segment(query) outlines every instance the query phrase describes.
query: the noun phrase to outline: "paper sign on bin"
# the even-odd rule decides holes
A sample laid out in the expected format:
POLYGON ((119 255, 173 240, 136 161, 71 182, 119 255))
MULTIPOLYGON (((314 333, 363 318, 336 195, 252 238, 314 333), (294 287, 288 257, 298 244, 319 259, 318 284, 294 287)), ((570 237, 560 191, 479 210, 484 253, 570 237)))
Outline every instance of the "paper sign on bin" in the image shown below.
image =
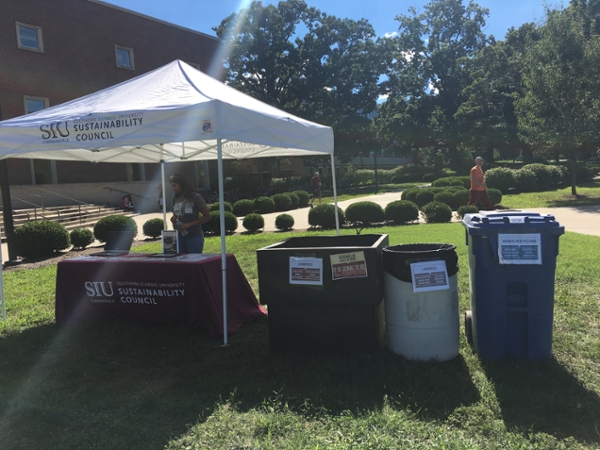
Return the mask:
POLYGON ((315 285, 323 285, 323 261, 321 258, 307 257, 289 257, 289 283, 292 284, 315 285))
POLYGON ((330 259, 332 274, 332 280, 338 280, 346 278, 364 278, 368 276, 367 272, 367 268, 364 251, 358 251, 349 253, 330 255, 330 259))
POLYGON ((449 284, 446 264, 444 260, 440 260, 438 261, 431 261, 415 263, 410 264, 413 289, 414 293, 422 292, 449 289, 449 284))
POLYGON ((498 234, 498 255, 500 264, 535 264, 542 265, 541 235, 538 233, 530 234, 498 234))

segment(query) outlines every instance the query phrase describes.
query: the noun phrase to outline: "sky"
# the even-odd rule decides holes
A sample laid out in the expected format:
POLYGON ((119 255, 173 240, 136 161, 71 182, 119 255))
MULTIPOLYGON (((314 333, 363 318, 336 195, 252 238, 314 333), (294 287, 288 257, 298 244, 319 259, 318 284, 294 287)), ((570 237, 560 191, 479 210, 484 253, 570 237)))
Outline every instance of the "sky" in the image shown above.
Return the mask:
MULTIPOLYGON (((225 17, 249 4, 251 0, 220 0, 214 1, 200 0, 102 0, 108 3, 216 37, 212 28, 218 26, 225 17)), ((366 18, 374 28, 378 37, 396 32, 399 24, 394 18, 399 14, 407 15, 411 6, 415 7, 419 13, 428 0, 305 0, 308 5, 330 15, 356 20, 366 18)), ((518 28, 524 23, 531 22, 542 23, 544 16, 544 0, 474 0, 479 6, 489 9, 489 14, 484 31, 498 40, 503 40, 507 31, 512 27, 518 28)), ((548 0, 545 3, 552 7, 563 7, 563 2, 548 0)), ((279 0, 262 0, 263 5, 279 3, 279 0)), ((566 5, 569 0, 564 0, 566 5)))

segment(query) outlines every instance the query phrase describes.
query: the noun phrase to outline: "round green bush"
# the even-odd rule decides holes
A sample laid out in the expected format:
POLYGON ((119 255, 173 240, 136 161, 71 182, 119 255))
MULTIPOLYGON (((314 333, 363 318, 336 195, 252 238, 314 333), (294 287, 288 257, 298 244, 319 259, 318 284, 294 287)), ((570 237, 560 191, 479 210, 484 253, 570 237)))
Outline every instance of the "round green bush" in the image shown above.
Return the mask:
POLYGON ((461 189, 463 190, 457 190, 453 192, 454 202, 454 203, 457 207, 464 206, 468 203, 470 195, 470 191, 466 189, 461 189))
POLYGON ((457 209, 459 205, 456 205, 454 191, 449 189, 435 194, 434 197, 434 201, 439 202, 446 204, 453 210, 457 209))
POLYGON ((109 232, 114 231, 133 231, 137 236, 138 228, 135 220, 130 217, 118 214, 103 217, 93 226, 93 233, 96 239, 101 242, 105 242, 109 232))
MULTIPOLYGON (((335 206, 332 204, 321 204, 309 210, 308 221, 310 226, 319 226, 328 229, 335 228, 336 224, 335 219, 335 206)), ((337 208, 338 214, 338 218, 340 226, 345 222, 345 218, 344 211, 339 207, 337 208)))
POLYGON ((434 201, 423 206, 422 210, 426 223, 446 223, 451 221, 452 217, 452 211, 450 207, 443 203, 434 201))
POLYGON ((15 229, 15 235, 16 251, 18 255, 26 258, 46 256, 49 256, 58 251, 66 249, 71 246, 69 234, 65 227, 60 223, 47 220, 33 220, 15 229))
POLYGON ((436 178, 436 174, 434 173, 427 173, 422 176, 422 181, 427 182, 433 182, 436 178))
POLYGON ((262 196, 254 199, 254 210, 256 213, 263 214, 275 212, 276 208, 275 202, 272 197, 262 196))
POLYGON ((502 193, 500 190, 491 188, 487 190, 487 191, 492 203, 492 205, 497 206, 495 205, 500 205, 502 200, 502 193))
POLYGON ((549 166, 551 174, 551 182, 552 186, 560 186, 570 181, 569 175, 569 171, 567 167, 563 165, 553 165, 549 166))
POLYGON ((299 201, 298 206, 299 208, 306 207, 307 207, 310 201, 310 199, 311 195, 307 192, 303 190, 300 190, 292 192, 297 195, 299 201))
POLYGON ((293 227, 295 222, 293 217, 291 215, 287 214, 281 214, 276 217, 275 222, 275 227, 279 230, 291 230, 293 227))
POLYGON ((406 200, 397 200, 387 204, 384 211, 385 216, 385 220, 400 224, 411 222, 419 219, 419 210, 417 205, 413 202, 406 200))
POLYGON ((449 177, 442 177, 432 182, 432 186, 435 187, 443 187, 450 186, 451 184, 451 180, 453 180, 449 177))
POLYGON ((414 203, 416 203, 416 196, 420 191, 422 189, 416 188, 410 188, 403 191, 402 190, 401 196, 401 200, 405 200, 410 201, 414 203))
MULTIPOLYGON (((202 225, 202 228, 205 233, 212 234, 220 234, 220 211, 212 211, 210 221, 202 225)), ((225 232, 228 233, 234 232, 238 227, 239 223, 237 217, 231 212, 225 210, 225 232)))
POLYGON ((516 186, 517 190, 521 192, 534 192, 538 190, 537 176, 535 172, 531 170, 525 169, 520 169, 515 172, 515 176, 516 186))
POLYGON ((233 212, 235 216, 240 217, 246 216, 254 211, 254 201, 249 199, 242 199, 234 203, 233 208, 233 212))
POLYGON ((545 191, 551 189, 552 185, 551 181, 552 177, 552 170, 549 165, 538 163, 531 163, 523 166, 520 170, 527 170, 535 173, 537 180, 537 190, 541 191, 545 191))
POLYGON ((150 219, 145 222, 142 229, 144 235, 153 238, 157 238, 161 236, 162 231, 164 228, 164 223, 163 219, 157 218, 153 218, 155 219, 150 219))
POLYGON ((485 183, 488 188, 493 188, 501 190, 503 192, 509 192, 509 189, 517 187, 516 171, 512 169, 502 167, 499 167, 488 170, 484 176, 485 183))
POLYGON ((290 197, 291 203, 291 209, 297 209, 299 206, 299 198, 297 194, 293 192, 288 193, 286 194, 290 197))
POLYGON ((383 222, 385 219, 384 209, 378 203, 367 201, 362 201, 350 204, 345 211, 346 220, 351 223, 361 222, 366 225, 383 222))
POLYGON ((434 200, 435 192, 431 189, 420 189, 415 198, 415 202, 419 208, 421 208, 425 205, 433 201, 434 200))
MULTIPOLYGON (((214 203, 209 206, 209 211, 219 211, 220 209, 220 203, 216 202, 218 203, 214 203)), ((233 210, 232 204, 229 202, 225 202, 227 201, 223 202, 225 212, 226 211, 232 212, 233 210)))
POLYGON ((460 207, 459 207, 457 211, 458 216, 462 219, 464 218, 465 214, 478 213, 479 211, 478 207, 475 205, 464 205, 460 207))
POLYGON ((290 197, 287 193, 280 193, 272 196, 273 199, 275 203, 275 211, 286 211, 290 210, 292 205, 292 201, 290 197))
POLYGON ((255 232, 260 229, 264 227, 264 219, 262 215, 257 213, 252 213, 245 216, 243 220, 243 225, 247 230, 251 232, 255 232))
POLYGON ((93 233, 90 229, 86 228, 79 228, 72 230, 69 234, 71 243, 75 249, 83 249, 94 242, 95 239, 93 233))

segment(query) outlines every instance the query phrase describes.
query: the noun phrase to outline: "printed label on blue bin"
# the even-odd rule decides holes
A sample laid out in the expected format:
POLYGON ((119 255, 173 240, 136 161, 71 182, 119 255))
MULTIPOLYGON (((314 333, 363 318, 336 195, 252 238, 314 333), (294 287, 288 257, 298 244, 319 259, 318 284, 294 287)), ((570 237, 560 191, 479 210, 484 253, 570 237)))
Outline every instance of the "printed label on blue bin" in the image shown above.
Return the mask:
POLYGON ((542 261, 541 236, 539 233, 533 233, 529 234, 498 234, 498 255, 500 264, 527 264, 532 265, 536 264, 541 265, 542 261))
POLYGON ((411 271, 413 290, 415 293, 422 292, 449 289, 449 284, 447 270, 445 261, 441 260, 437 261, 432 261, 413 263, 410 265, 411 271))
POLYGON ((330 259, 332 274, 332 280, 338 280, 346 278, 363 278, 368 276, 365 256, 363 251, 358 251, 358 252, 330 255, 330 259))
POLYGON ((289 257, 289 283, 292 284, 315 285, 323 285, 323 261, 321 258, 303 257, 289 257))

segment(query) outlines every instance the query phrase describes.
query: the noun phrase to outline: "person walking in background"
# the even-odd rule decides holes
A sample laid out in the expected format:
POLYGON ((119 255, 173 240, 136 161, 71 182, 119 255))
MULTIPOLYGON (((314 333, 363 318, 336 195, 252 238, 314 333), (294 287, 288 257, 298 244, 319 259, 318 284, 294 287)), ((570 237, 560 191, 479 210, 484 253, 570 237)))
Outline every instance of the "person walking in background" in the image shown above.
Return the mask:
POLYGON ((322 201, 321 192, 321 185, 322 183, 319 174, 319 172, 315 172, 313 177, 311 179, 311 187, 313 191, 313 194, 311 198, 310 205, 311 209, 314 205, 314 201, 316 197, 319 199, 319 203, 320 205, 322 201))
POLYGON ((479 156, 475 158, 475 165, 470 172, 470 179, 471 183, 469 200, 467 205, 475 205, 480 201, 485 210, 493 210, 493 206, 491 200, 487 191, 487 187, 484 182, 483 166, 484 162, 482 157, 479 156))
POLYGON ((193 190, 191 186, 181 174, 175 174, 170 177, 170 184, 175 194, 173 201, 173 215, 170 219, 173 225, 174 229, 178 230, 178 253, 202 253, 204 245, 204 237, 202 228, 202 224, 207 223, 211 217, 210 212, 205 201, 202 196, 193 190))

